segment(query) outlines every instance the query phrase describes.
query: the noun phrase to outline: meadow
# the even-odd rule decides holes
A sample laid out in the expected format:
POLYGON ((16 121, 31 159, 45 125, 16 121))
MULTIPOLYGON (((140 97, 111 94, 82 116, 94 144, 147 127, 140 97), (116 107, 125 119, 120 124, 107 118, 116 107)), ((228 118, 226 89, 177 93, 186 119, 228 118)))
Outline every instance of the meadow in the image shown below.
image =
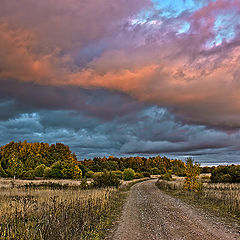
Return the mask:
POLYGON ((21 240, 38 240, 45 239, 49 240, 74 239, 88 240, 95 239, 104 239, 115 220, 119 216, 127 191, 133 183, 148 179, 135 179, 131 181, 122 181, 120 188, 101 188, 95 189, 93 188, 85 190, 81 188, 81 181, 71 180, 24 180, 0 179, 0 239, 8 240, 12 239, 21 240))
MULTIPOLYGON (((50 239, 101 239, 105 233, 105 231, 111 224, 113 217, 121 203, 121 192, 115 188, 97 189, 83 190, 79 188, 66 188, 61 190, 55 189, 49 189, 43 186, 36 188, 25 187, 20 179, 17 185, 6 187, 8 180, 1 180, 1 186, 0 197, 0 239, 50 239)), ((77 183, 73 181, 73 185, 77 183)))

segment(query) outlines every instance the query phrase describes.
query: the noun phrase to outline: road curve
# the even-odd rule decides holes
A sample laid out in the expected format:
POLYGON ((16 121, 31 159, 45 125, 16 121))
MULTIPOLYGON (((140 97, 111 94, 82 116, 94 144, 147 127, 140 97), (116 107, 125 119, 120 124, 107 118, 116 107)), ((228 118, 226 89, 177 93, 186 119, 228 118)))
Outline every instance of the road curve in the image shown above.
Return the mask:
POLYGON ((234 229, 226 224, 223 220, 210 214, 203 210, 192 207, 180 200, 166 194, 159 190, 155 185, 156 180, 150 180, 134 185, 131 189, 125 203, 122 215, 117 228, 110 239, 117 240, 187 240, 225 240, 240 239, 239 228, 238 224, 234 229))

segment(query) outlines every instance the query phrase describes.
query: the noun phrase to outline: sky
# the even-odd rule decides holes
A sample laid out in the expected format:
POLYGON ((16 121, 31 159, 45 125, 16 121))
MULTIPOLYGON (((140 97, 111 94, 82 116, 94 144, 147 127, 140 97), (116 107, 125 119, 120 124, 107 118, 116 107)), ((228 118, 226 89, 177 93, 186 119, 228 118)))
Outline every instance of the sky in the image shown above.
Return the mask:
POLYGON ((154 156, 159 154, 173 158, 184 159, 190 156, 205 165, 240 163, 240 1, 236 0, 80 0, 0 0, 0 146, 12 141, 46 142, 51 143, 61 142, 67 144, 77 155, 79 159, 90 158, 97 156, 154 156))

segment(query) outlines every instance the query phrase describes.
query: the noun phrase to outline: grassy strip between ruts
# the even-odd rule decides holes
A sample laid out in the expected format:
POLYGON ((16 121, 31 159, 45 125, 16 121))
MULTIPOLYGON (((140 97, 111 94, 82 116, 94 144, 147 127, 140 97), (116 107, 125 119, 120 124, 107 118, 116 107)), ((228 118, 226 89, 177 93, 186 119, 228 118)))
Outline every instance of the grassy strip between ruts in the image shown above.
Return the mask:
MULTIPOLYGON (((231 186, 224 186, 225 196, 229 194, 232 198, 228 197, 227 202, 225 198, 222 198, 222 194, 220 186, 214 187, 211 185, 218 185, 216 184, 205 184, 205 186, 201 192, 192 192, 186 191, 181 189, 181 184, 165 181, 156 181, 156 185, 159 189, 172 196, 178 198, 195 207, 204 209, 208 210, 216 215, 229 218, 229 217, 233 218, 240 223, 239 201, 239 193, 236 192, 234 197, 236 198, 236 193, 238 198, 238 199, 234 199, 230 194, 226 193, 226 188, 230 188, 232 192, 233 191, 231 186), (209 191, 214 190, 211 192, 209 191)), ((238 191, 238 185, 236 191, 238 191)))
POLYGON ((1 189, 0 194, 0 239, 32 240, 45 239, 51 240, 72 239, 94 239, 96 240, 104 238, 112 228, 115 221, 120 214, 127 192, 135 182, 130 182, 117 189, 93 189, 89 190, 71 189, 49 189, 25 188, 21 189, 17 188, 5 189, 1 189))

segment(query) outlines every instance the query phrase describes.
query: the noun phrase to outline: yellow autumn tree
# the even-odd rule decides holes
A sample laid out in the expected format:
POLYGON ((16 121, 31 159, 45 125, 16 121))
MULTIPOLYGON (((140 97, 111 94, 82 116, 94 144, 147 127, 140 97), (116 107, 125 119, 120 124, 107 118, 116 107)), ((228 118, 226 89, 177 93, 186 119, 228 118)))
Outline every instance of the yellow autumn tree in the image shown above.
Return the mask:
POLYGON ((185 190, 194 191, 196 192, 200 190, 201 186, 200 182, 198 181, 198 177, 200 173, 200 164, 194 162, 192 158, 187 158, 186 163, 185 171, 186 175, 184 184, 184 188, 185 190))

